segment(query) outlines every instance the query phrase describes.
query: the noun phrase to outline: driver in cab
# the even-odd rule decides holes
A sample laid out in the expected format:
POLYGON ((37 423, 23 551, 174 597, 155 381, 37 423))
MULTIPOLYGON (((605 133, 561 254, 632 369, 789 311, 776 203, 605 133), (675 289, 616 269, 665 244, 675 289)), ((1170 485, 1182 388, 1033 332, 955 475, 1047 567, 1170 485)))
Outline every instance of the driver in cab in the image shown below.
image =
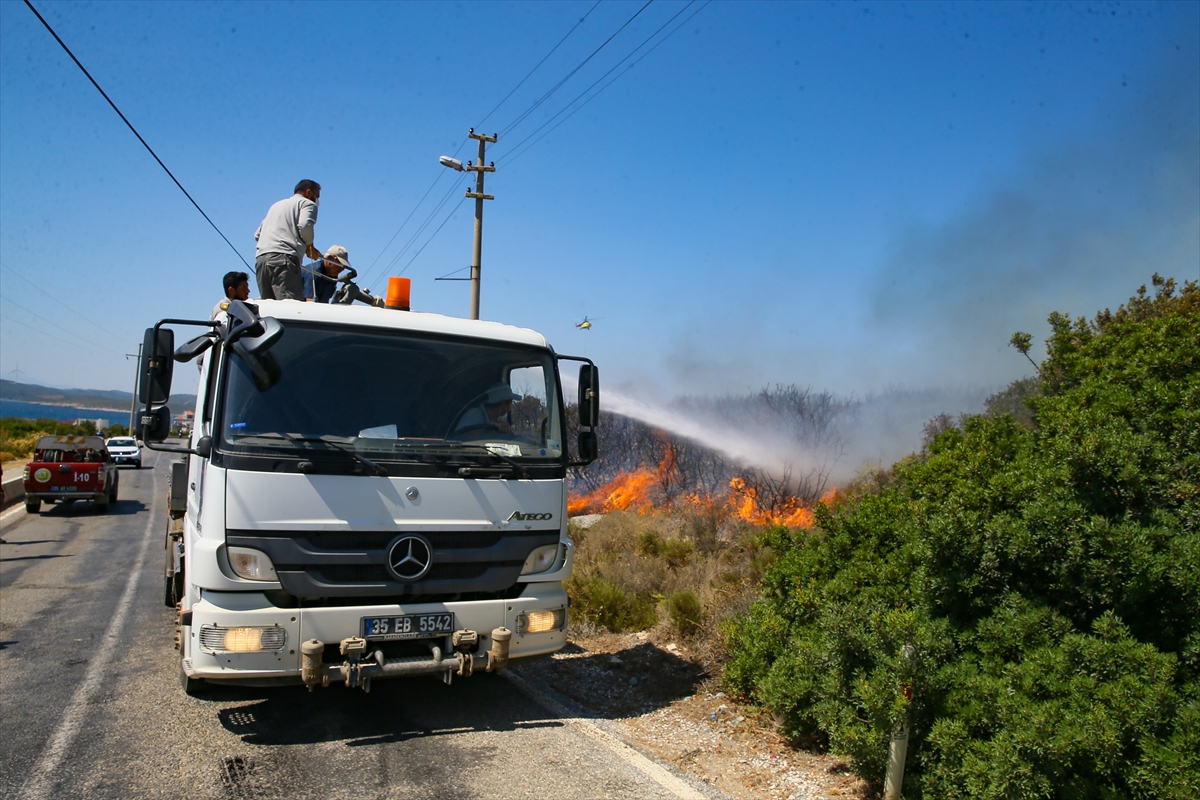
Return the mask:
POLYGON ((504 433, 512 433, 511 416, 512 404, 516 396, 505 382, 493 384, 483 395, 478 405, 469 408, 462 415, 455 429, 455 433, 475 430, 494 430, 504 433))

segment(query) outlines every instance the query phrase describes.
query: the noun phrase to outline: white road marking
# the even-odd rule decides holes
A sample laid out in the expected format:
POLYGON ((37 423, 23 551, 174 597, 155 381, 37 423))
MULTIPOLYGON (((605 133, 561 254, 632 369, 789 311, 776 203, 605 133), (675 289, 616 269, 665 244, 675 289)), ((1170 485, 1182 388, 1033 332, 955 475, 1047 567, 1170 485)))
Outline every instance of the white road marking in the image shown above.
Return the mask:
POLYGON ((24 505, 23 502, 17 504, 14 508, 10 509, 2 514, 0 514, 0 526, 2 526, 19 513, 25 513, 24 505))
POLYGON ((151 502, 146 526, 132 571, 95 655, 92 659, 85 677, 68 704, 57 729, 30 774, 20 794, 21 799, 38 800, 50 797, 55 772, 84 722, 89 704, 108 676, 108 668, 120 639, 122 629, 134 600, 146 553, 155 525, 158 493, 157 484, 156 460, 151 466, 152 473, 151 502))
POLYGON ((575 729, 628 764, 636 768, 656 783, 681 800, 710 800, 707 796, 667 769, 648 758, 612 734, 604 730, 589 720, 575 716, 567 709, 527 680, 512 672, 505 670, 500 674, 537 702, 560 716, 559 720, 575 729))

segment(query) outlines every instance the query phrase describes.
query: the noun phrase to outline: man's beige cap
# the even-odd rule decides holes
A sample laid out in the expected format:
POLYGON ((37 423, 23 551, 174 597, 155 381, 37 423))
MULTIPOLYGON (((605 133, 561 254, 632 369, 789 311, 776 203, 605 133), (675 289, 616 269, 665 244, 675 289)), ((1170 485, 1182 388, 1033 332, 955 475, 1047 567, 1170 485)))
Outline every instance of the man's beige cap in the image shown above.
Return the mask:
POLYGON ((349 267, 348 254, 346 248, 340 245, 335 244, 328 247, 323 256, 324 260, 331 261, 343 267, 349 267))

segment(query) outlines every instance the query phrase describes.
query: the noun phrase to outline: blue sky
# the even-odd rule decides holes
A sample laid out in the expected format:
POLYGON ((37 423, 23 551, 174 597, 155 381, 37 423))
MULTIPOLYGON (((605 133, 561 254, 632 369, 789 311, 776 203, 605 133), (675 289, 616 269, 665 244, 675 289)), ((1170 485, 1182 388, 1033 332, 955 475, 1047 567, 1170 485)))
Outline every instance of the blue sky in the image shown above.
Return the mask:
MULTIPOLYGON (((469 284, 435 280, 470 264, 473 209, 460 201, 464 179, 436 164, 439 154, 475 157, 466 130, 505 131, 487 156, 499 169, 487 179, 481 316, 541 330, 560 352, 587 354, 601 365, 607 386, 650 397, 749 390, 787 382, 861 396, 891 388, 998 388, 1030 368, 1006 342, 1015 329, 1043 339, 1051 310, 1084 316, 1121 303, 1156 271, 1182 279, 1200 277, 1200 3, 774 3, 668 1, 548 3, 34 3, 223 232, 252 262, 254 231, 267 208, 303 177, 323 184, 317 245, 342 244, 375 291, 390 273, 412 277, 415 309, 466 316, 469 284), (643 59, 526 152, 515 147, 672 18, 643 59), (508 126, 637 13, 633 20, 522 123, 508 126), (587 18, 490 118, 484 118, 585 14, 587 18), (452 197, 407 251, 400 250, 447 192, 452 197), (596 321, 590 332, 574 328, 586 314, 596 321)), ((22 2, 5 1, 0 8, 0 367, 3 378, 85 388, 129 388, 140 331, 160 317, 205 316, 220 295, 220 276, 241 262, 174 186, 22 2)))

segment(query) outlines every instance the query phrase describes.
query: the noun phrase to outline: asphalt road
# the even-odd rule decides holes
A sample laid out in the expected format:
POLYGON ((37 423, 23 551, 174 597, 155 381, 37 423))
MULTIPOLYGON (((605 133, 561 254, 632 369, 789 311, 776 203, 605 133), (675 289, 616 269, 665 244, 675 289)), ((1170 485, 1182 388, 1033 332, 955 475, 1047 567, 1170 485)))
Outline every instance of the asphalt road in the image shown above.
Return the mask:
POLYGON ((524 681, 480 675, 448 686, 433 678, 376 682, 370 694, 338 686, 309 693, 301 687, 270 689, 220 688, 201 698, 186 697, 178 685, 178 659, 172 644, 172 612, 161 603, 167 455, 146 452, 145 469, 120 471, 119 500, 107 515, 96 514, 86 502, 27 515, 21 505, 0 515, 0 529, 7 544, 0 545, 0 796, 8 798, 89 797, 286 798, 640 798, 703 797, 694 788, 565 710, 537 702, 524 681))

